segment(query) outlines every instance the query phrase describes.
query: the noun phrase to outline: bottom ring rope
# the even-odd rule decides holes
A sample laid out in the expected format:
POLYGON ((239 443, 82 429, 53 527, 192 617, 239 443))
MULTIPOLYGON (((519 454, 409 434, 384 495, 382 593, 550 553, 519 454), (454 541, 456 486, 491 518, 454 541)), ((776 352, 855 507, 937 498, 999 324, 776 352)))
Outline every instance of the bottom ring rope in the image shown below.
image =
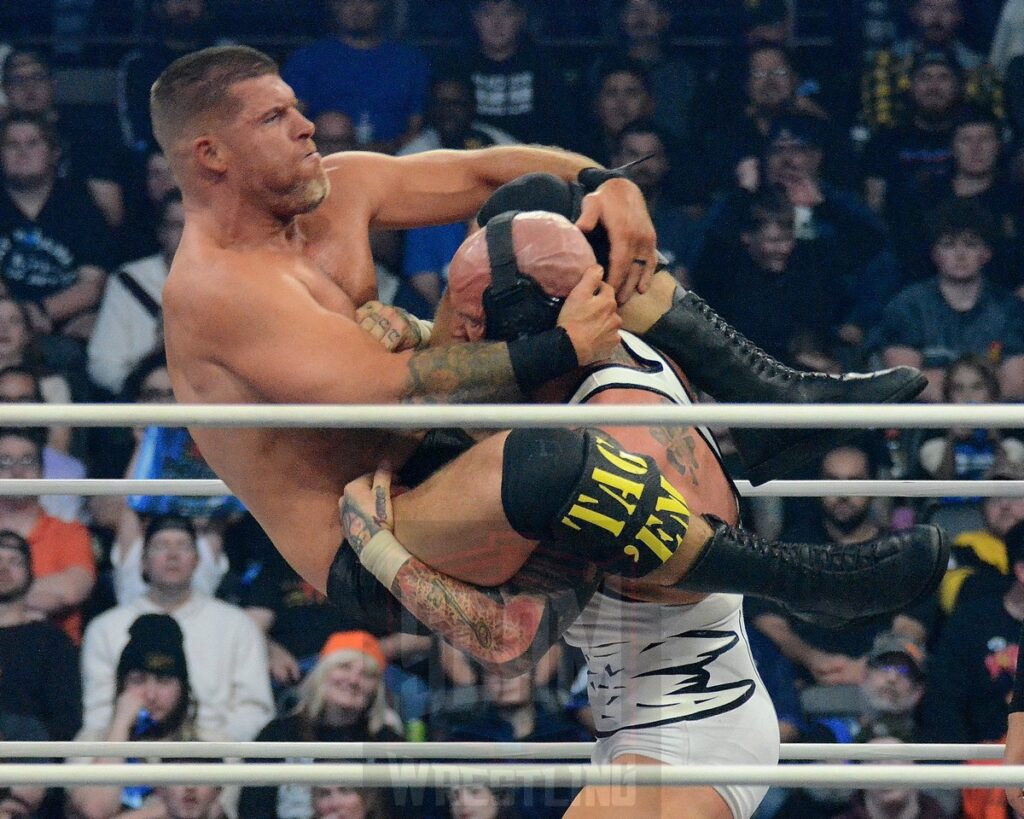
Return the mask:
POLYGON ((898 765, 825 765, 777 766, 761 765, 710 766, 478 764, 464 765, 421 762, 373 764, 311 763, 307 764, 225 763, 113 763, 57 765, 42 763, 0 765, 0 786, 32 785, 48 787, 94 785, 118 786, 139 785, 332 785, 340 787, 428 787, 486 785, 497 788, 581 787, 591 785, 660 787, 712 785, 764 785, 784 787, 826 787, 881 788, 914 786, 944 789, 1019 787, 1024 780, 1024 766, 898 765))

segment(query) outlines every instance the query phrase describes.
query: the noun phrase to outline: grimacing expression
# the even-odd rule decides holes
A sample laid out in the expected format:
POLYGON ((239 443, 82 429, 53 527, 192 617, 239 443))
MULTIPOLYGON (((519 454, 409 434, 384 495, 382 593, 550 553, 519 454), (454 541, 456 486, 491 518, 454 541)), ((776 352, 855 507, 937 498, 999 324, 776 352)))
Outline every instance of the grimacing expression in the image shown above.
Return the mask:
POLYGON ((315 209, 328 194, 329 184, 320 156, 313 141, 314 125, 298 110, 296 98, 290 87, 275 73, 240 81, 228 90, 242 102, 241 108, 232 121, 214 129, 211 134, 196 141, 206 140, 224 152, 225 176, 235 185, 284 221, 315 209))

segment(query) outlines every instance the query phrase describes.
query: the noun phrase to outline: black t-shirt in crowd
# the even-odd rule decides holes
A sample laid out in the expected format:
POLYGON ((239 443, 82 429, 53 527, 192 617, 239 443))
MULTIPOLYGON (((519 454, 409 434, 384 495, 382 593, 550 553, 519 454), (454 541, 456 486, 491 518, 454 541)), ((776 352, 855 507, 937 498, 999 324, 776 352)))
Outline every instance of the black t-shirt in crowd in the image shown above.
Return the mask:
POLYGON ((82 715, 78 654, 65 633, 47 620, 0 628, 0 711, 36 717, 46 729, 51 740, 71 740, 80 728, 82 715))
POLYGON ((0 188, 0 277, 13 297, 20 300, 38 302, 77 283, 79 266, 94 265, 104 269, 109 267, 112 254, 112 237, 101 214, 81 182, 58 179, 38 216, 33 220, 23 214, 5 191, 0 188))
POLYGON ((1008 614, 1004 606, 1002 595, 992 594, 978 595, 962 593, 958 604, 943 628, 936 649, 929 659, 926 691, 922 706, 922 741, 944 743, 973 743, 998 740, 1006 733, 1008 704, 1012 691, 1022 624, 1008 614))

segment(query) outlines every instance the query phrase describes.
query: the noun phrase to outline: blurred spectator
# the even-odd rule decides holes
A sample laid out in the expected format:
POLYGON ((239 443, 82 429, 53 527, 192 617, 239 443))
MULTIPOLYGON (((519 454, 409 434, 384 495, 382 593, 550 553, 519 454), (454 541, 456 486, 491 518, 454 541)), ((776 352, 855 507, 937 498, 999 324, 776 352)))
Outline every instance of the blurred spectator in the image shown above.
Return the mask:
MULTIPOLYGON (((669 34, 674 10, 673 4, 667 0, 615 0, 620 39, 611 55, 611 59, 624 57, 635 61, 644 67, 649 78, 654 105, 653 120, 676 139, 682 141, 690 137, 696 81, 695 73, 687 62, 671 50, 669 34)), ((592 80, 603 74, 602 63, 609 57, 600 57, 590 71, 592 80)))
MULTIPOLYGON (((40 403, 46 400, 43 389, 47 379, 38 377, 34 371, 17 365, 0 368, 0 403, 40 403)), ((86 477, 85 465, 78 459, 47 443, 43 450, 43 479, 80 479, 86 477)), ((46 495, 40 497, 40 503, 47 513, 65 521, 77 520, 82 510, 83 498, 77 495, 46 495)), ((70 439, 69 430, 64 426, 49 429, 48 441, 70 439)), ((6 300, 0 298, 0 348, 2 348, 2 331, 6 300)))
POLYGON ((110 720, 116 680, 117 656, 128 641, 130 624, 144 613, 171 614, 186 635, 185 653, 190 659, 192 690, 197 704, 196 725, 203 731, 241 741, 251 740, 273 713, 265 641, 254 623, 239 609, 193 589, 192 581, 199 562, 195 528, 188 519, 177 516, 162 516, 150 521, 143 544, 142 571, 149 584, 146 594, 97 616, 87 627, 82 650, 84 704, 85 729, 99 730, 110 720))
POLYGON ((470 77, 475 87, 478 119, 508 132, 519 141, 573 147, 577 129, 573 115, 573 102, 559 69, 554 65, 550 54, 537 49, 526 32, 529 15, 527 0, 471 0, 472 21, 476 39, 473 49, 458 60, 454 69, 470 77))
POLYGON ((996 366, 1003 397, 1009 400, 1024 399, 1024 307, 1018 299, 988 282, 982 271, 992 254, 992 226, 990 217, 974 202, 953 200, 939 207, 929 225, 932 260, 938 272, 934 277, 908 286, 897 294, 885 308, 882 320, 868 339, 868 348, 880 353, 887 366, 906 364, 922 368, 930 382, 920 398, 933 402, 941 399, 946 367, 962 354, 973 353, 985 357, 996 366))
MULTIPOLYGON (((256 737, 257 741, 309 741, 334 742, 397 741, 402 739, 402 725, 397 715, 387 705, 383 680, 386 661, 379 642, 365 631, 335 632, 323 646, 319 662, 302 683, 298 705, 291 713, 273 720, 256 737)), ((239 807, 240 815, 250 819, 284 819, 288 817, 307 816, 312 813, 312 795, 308 787, 286 785, 278 787, 243 787, 239 807)))
POLYGON ((156 148, 149 150, 142 158, 141 163, 134 163, 135 171, 132 176, 132 183, 127 192, 129 207, 124 227, 119 238, 117 261, 132 261, 160 252, 159 231, 159 213, 166 196, 178 188, 166 157, 156 148))
MULTIPOLYGON (((92 590, 95 580, 95 567, 90 534, 81 523, 63 521, 49 515, 42 506, 38 495, 0 497, 0 529, 10 529, 26 539, 31 547, 34 580, 26 602, 28 607, 47 616, 77 644, 81 638, 82 620, 80 608, 92 590)), ((42 455, 45 430, 23 428, 0 430, 0 471, 6 478, 37 479, 42 477, 42 455)))
POLYGON ((790 53, 780 45, 765 44, 752 47, 748 55, 744 86, 745 100, 715 100, 718 109, 718 125, 709 131, 705 148, 715 188, 731 188, 738 183, 742 186, 767 151, 772 130, 778 118, 794 114, 803 114, 824 120, 827 114, 807 97, 797 96, 799 81, 790 53))
POLYGON ((628 171, 629 176, 641 189, 658 236, 658 248, 674 275, 680 276, 695 260, 700 224, 692 208, 685 207, 680 203, 673 173, 677 158, 672 150, 673 142, 670 136, 651 120, 636 120, 623 128, 618 137, 612 163, 615 167, 642 160, 628 171))
POLYGON ((159 814, 164 819, 223 819, 224 814, 222 806, 218 802, 223 790, 221 787, 205 785, 200 786, 176 785, 172 786, 160 786, 154 789, 154 795, 162 805, 163 813, 159 814))
POLYGON ((966 585, 941 631, 929 667, 929 686, 922 703, 921 722, 921 742, 973 743, 998 741, 1006 734, 1007 706, 1012 692, 1021 624, 1024 619, 1024 527, 1017 526, 1006 538, 1009 575, 1001 593, 968 594, 966 585))
POLYGON ((56 173, 60 150, 54 130, 44 119, 20 114, 9 116, 0 126, 0 164, 3 174, 4 193, 0 198, 0 275, 5 293, 28 303, 34 328, 42 333, 58 332, 84 341, 89 335, 111 257, 112 238, 102 216, 83 186, 72 179, 59 179, 56 173))
POLYGON ((313 819, 387 819, 390 815, 385 806, 385 800, 380 790, 363 788, 359 789, 331 786, 312 786, 313 819))
MULTIPOLYGON (((878 819, 882 817, 899 817, 899 819, 951 819, 950 815, 930 796, 919 789, 910 787, 891 787, 857 791, 852 798, 848 809, 839 815, 836 819, 878 819)), ((902 743, 908 741, 905 737, 897 737, 883 731, 867 741, 872 744, 887 744, 902 743)), ((884 761, 874 761, 867 764, 891 764, 884 761)))
POLYGON ((123 142, 134 153, 143 154, 156 147, 149 116, 149 95, 152 84, 168 65, 183 54, 213 43, 207 0, 153 0, 150 11, 146 44, 126 55, 118 65, 117 103, 123 142))
POLYGON ((430 85, 427 112, 426 127, 412 140, 399 151, 400 156, 441 148, 461 150, 516 143, 516 139, 504 131, 476 118, 477 106, 473 83, 466 75, 453 72, 435 74, 430 85))
POLYGON ((393 153, 409 141, 421 128, 429 73, 428 61, 417 49, 386 40, 382 17, 388 4, 383 0, 332 0, 329 4, 338 33, 295 51, 282 69, 282 76, 305 106, 306 115, 313 119, 326 110, 344 112, 355 124, 355 141, 363 149, 393 153))
POLYGON ((445 793, 451 819, 523 819, 523 815, 515 807, 515 792, 509 789, 493 788, 485 785, 448 788, 445 793))
MULTIPOLYGON (((32 325, 30 307, 8 296, 0 296, 0 368, 20 368, 31 374, 38 382, 39 400, 55 404, 67 404, 73 400, 72 389, 64 374, 49 371, 43 346, 32 325)), ((48 444, 54 449, 65 453, 70 450, 72 441, 71 429, 67 427, 56 426, 49 429, 48 444)))
MULTIPOLYGON (((588 741, 592 737, 577 722, 571 721, 542 703, 535 695, 533 670, 511 679, 486 669, 481 673, 483 701, 475 711, 450 720, 444 739, 452 741, 473 742, 571 742, 588 741)), ((550 788, 543 790, 519 790, 512 802, 524 817, 560 817, 576 795, 570 788, 550 788)))
POLYGON ((809 331, 830 336, 838 325, 840 292, 833 271, 817 260, 817 247, 799 244, 795 234, 795 210, 782 189, 775 186, 766 186, 756 194, 737 195, 726 205, 730 211, 731 230, 739 220, 739 240, 726 236, 711 236, 691 275, 693 285, 722 316, 755 343, 779 358, 785 359, 795 336, 809 331))
POLYGON ((354 124, 349 116, 338 111, 324 111, 314 118, 315 134, 315 141, 318 151, 323 156, 357 149, 354 124))
POLYGON ((175 190, 166 195, 159 208, 157 233, 161 252, 131 262, 117 271, 109 280, 100 305, 96 322, 87 347, 89 375, 93 382, 113 394, 119 394, 128 374, 136 364, 162 342, 162 316, 161 307, 163 286, 184 228, 184 212, 180 192, 175 190))
MULTIPOLYGON (((831 630, 811 625, 787 616, 763 602, 748 600, 745 605, 752 624, 777 645, 782 654, 794 662, 805 678, 820 685, 860 684, 864 681, 868 654, 877 635, 889 628, 923 641, 925 635, 924 614, 916 611, 898 614, 887 622, 884 618, 831 630)), ((820 499, 816 516, 791 522, 782 533, 787 542, 817 542, 841 544, 858 543, 884 534, 884 526, 875 519, 869 499, 864 497, 828 497, 820 499)), ((875 477, 871 456, 865 448, 851 444, 833 449, 824 457, 818 477, 823 480, 868 480, 875 477)))
MULTIPOLYGON (((944 480, 977 480, 990 470, 997 459, 1024 462, 1024 443, 1013 437, 1003 437, 1001 430, 957 427, 949 430, 945 435, 928 438, 921 444, 918 454, 919 463, 929 477, 944 480)), ((1001 389, 993 368, 983 359, 975 355, 965 355, 955 360, 945 371, 942 399, 945 403, 960 404, 998 403, 1001 399, 1001 389)))
POLYGON ((601 164, 608 166, 616 150, 617 140, 623 129, 632 122, 650 117, 654 106, 649 80, 645 71, 639 63, 626 59, 605 62, 602 67, 602 74, 598 77, 593 104, 593 112, 596 119, 596 125, 583 142, 583 152, 601 164))
POLYGON ((33 581, 31 551, 28 543, 21 535, 4 529, 0 533, 0 680, 0 712, 19 714, 36 719, 45 730, 46 739, 70 740, 81 727, 81 685, 76 671, 78 663, 77 653, 66 634, 49 622, 33 618, 27 604, 27 597, 33 581))
MULTIPOLYGON (((1024 497, 987 497, 981 505, 983 528, 957 533, 952 545, 950 567, 942 579, 939 594, 942 611, 947 614, 954 610, 960 603, 980 596, 997 597, 1004 591, 1013 569, 1009 555, 1012 550, 1010 546, 1024 536, 1024 497)), ((983 477, 989 480, 1024 480, 1024 465, 1006 461, 997 461, 983 477)))
MULTIPOLYGON (((77 741, 215 741, 225 739, 222 735, 207 732, 197 723, 191 680, 197 669, 197 662, 187 663, 182 630, 174 618, 165 614, 147 613, 127 623, 123 650, 116 656, 105 719, 96 725, 84 727, 77 737, 77 741)), ((168 812, 155 788, 143 786, 110 787, 102 786, 82 786, 68 789, 68 815, 77 819, 112 819, 116 816, 147 815, 166 817, 168 812)), ((125 758, 101 757, 88 760, 95 764, 124 763, 125 758)), ((203 662, 207 662, 214 657, 203 656, 203 662)))
POLYGON ((951 52, 933 48, 915 54, 909 67, 907 83, 907 109, 899 119, 879 127, 865 148, 864 159, 864 193, 866 201, 873 210, 886 216, 894 232, 899 232, 909 217, 928 206, 927 193, 950 180, 953 173, 952 137, 963 98, 963 68, 951 52))
POLYGON ((116 228, 124 220, 125 206, 122 185, 122 150, 116 135, 106 133, 95 124, 65 109, 58 108, 55 101, 55 85, 50 66, 40 52, 29 50, 13 50, 3 61, 2 86, 7 98, 10 114, 24 114, 45 119, 55 129, 60 147, 58 177, 84 181, 94 202, 102 212, 108 225, 116 228))
POLYGON ((963 87, 968 89, 968 100, 988 109, 999 117, 1003 116, 1003 99, 1001 87, 995 72, 984 61, 984 57, 967 47, 958 36, 964 19, 961 0, 914 0, 910 8, 910 18, 913 28, 911 35, 898 43, 891 49, 878 52, 865 70, 861 80, 862 120, 870 129, 897 127, 905 119, 903 92, 915 84, 913 76, 923 53, 945 53, 945 59, 966 74, 963 87))
POLYGON ((327 598, 305 581, 276 553, 247 575, 248 587, 243 599, 244 609, 267 637, 270 669, 274 684, 285 687, 298 683, 315 664, 325 643, 332 634, 344 630, 349 626, 340 610, 327 602, 327 598))

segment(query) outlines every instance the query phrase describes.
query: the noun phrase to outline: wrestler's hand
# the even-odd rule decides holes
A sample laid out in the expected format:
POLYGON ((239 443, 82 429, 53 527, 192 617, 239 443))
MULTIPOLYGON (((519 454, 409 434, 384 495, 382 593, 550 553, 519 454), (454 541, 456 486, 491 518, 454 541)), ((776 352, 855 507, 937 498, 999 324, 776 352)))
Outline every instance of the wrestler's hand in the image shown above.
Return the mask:
POLYGON ((339 505, 342 524, 346 539, 358 554, 374 535, 383 530, 394 532, 394 515, 391 493, 392 472, 389 466, 382 464, 371 477, 368 473, 347 484, 339 505))
POLYGON ((400 308, 384 304, 373 299, 357 309, 356 318, 361 328, 368 332, 390 352, 400 352, 405 350, 422 348, 429 340, 428 325, 400 308))
POLYGON ((596 191, 583 197, 581 213, 575 224, 584 232, 589 232, 599 224, 605 228, 610 242, 610 255, 607 281, 615 291, 619 303, 625 303, 634 292, 645 292, 655 271, 657 260, 656 235, 643 195, 635 184, 627 179, 617 178, 603 183, 596 191))
POLYGON ((568 295, 559 314, 557 324, 565 329, 575 349, 578 361, 581 366, 608 358, 619 342, 619 332, 622 322, 618 313, 614 293, 610 285, 602 281, 602 267, 595 265, 587 269, 581 279, 568 295))

